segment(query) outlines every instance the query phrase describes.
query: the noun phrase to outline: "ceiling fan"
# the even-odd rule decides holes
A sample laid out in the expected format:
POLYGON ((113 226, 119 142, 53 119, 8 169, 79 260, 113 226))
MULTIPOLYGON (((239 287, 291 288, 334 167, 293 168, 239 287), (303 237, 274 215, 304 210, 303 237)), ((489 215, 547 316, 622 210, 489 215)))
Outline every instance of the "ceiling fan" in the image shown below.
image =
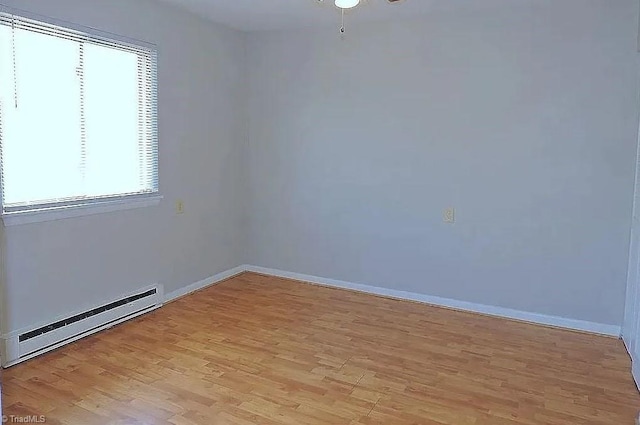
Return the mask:
MULTIPOLYGON (((342 16, 342 24, 339 32, 343 35, 345 32, 344 18, 345 16, 345 10, 352 9, 359 5, 361 2, 366 0, 333 0, 335 6, 341 10, 342 16)), ((387 0, 387 2, 391 4, 396 3, 403 0, 387 0)), ((324 0, 317 0, 319 2, 323 4, 324 0)))

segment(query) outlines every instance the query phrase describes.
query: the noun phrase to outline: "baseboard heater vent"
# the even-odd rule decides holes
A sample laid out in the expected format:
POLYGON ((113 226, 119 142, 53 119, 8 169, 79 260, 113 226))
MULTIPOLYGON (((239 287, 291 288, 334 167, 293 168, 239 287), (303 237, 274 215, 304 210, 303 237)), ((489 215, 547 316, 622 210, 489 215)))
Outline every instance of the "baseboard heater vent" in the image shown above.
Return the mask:
POLYGON ((28 331, 18 332, 5 337, 3 366, 9 366, 36 356, 59 347, 63 345, 145 313, 162 305, 163 295, 161 286, 155 286, 150 288, 144 288, 132 294, 104 304, 92 309, 70 315, 64 318, 28 331))

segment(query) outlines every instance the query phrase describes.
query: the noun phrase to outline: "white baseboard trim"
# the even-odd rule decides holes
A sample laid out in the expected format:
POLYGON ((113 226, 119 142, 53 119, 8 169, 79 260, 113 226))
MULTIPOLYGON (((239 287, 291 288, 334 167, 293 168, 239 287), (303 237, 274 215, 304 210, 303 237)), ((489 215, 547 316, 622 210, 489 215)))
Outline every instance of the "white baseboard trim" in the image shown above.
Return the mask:
MULTIPOLYGON (((617 337, 621 336, 621 327, 617 326, 522 311, 427 295, 361 284, 262 267, 250 265, 241 265, 197 282, 164 295, 164 303, 169 302, 185 296, 199 290, 216 284, 245 272, 251 272, 296 280, 313 284, 356 291, 398 299, 415 301, 436 306, 449 308, 522 321, 537 324, 617 337)), ((65 341, 65 344, 113 326, 131 318, 145 313, 161 306, 159 305, 110 324, 95 329, 90 332, 65 341)), ((634 362, 633 372, 636 382, 640 382, 640 366, 639 362, 634 362)), ((20 332, 15 331, 3 336, 0 341, 5 342, 11 336, 20 332)), ((35 355, 2 365, 6 367, 35 356, 35 355)), ((64 344, 51 346, 47 351, 53 350, 64 344)))
POLYGON ((621 334, 621 326, 605 324, 528 312, 501 307, 480 304, 433 296, 384 288, 303 274, 256 266, 246 265, 243 270, 261 274, 292 279, 319 285, 345 289, 399 299, 415 301, 437 306, 478 313, 532 323, 610 336, 619 338, 621 334))
POLYGON ((239 266, 234 268, 227 270, 184 287, 166 294, 164 299, 166 303, 185 296, 197 291, 216 284, 240 274, 246 272, 246 266, 239 266))
POLYGON ((640 364, 636 361, 632 361, 632 375, 638 389, 640 390, 640 364))
POLYGON ((622 339, 625 347, 628 354, 631 359, 632 365, 632 375, 637 388, 640 390, 640 364, 638 360, 638 355, 631 349, 630 342, 627 337, 626 338, 623 332, 622 339))

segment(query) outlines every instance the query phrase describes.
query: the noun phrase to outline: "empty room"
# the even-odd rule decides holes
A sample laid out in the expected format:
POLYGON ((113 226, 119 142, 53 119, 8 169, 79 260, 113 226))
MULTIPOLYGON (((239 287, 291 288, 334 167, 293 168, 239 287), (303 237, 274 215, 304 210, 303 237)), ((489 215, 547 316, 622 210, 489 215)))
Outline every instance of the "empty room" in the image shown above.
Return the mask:
POLYGON ((632 425, 640 423, 640 160, 638 144, 640 117, 640 0, 0 0, 0 377, 2 422, 88 425, 632 425))

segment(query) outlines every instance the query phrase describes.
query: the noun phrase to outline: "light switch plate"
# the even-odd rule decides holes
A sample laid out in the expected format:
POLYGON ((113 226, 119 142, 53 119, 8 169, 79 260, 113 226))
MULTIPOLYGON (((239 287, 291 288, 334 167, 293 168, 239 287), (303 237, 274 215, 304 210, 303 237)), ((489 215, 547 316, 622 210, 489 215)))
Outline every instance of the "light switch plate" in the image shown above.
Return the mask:
POLYGON ((455 208, 451 207, 447 208, 443 211, 443 221, 446 223, 455 223, 455 208))

